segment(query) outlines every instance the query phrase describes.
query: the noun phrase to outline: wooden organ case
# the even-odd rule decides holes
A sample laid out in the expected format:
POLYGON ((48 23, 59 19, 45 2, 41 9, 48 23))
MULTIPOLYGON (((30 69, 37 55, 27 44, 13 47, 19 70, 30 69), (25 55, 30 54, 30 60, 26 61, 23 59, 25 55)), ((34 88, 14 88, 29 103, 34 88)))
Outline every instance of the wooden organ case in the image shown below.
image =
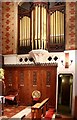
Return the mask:
POLYGON ((29 65, 5 65, 4 67, 5 73, 5 77, 6 93, 9 90, 16 89, 18 92, 19 104, 26 105, 30 105, 34 104, 32 102, 32 92, 35 90, 39 90, 41 93, 40 101, 38 102, 40 102, 46 98, 49 98, 49 106, 54 107, 55 107, 56 101, 56 86, 57 70, 57 64, 55 63, 46 63, 48 64, 41 63, 43 64, 29 65))

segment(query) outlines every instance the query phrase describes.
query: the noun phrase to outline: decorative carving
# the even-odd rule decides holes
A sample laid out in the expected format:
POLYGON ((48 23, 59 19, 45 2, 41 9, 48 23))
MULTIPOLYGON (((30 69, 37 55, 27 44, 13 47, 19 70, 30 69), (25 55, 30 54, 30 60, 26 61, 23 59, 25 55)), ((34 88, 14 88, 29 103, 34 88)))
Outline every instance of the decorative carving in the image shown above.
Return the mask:
POLYGON ((50 53, 46 50, 40 49, 36 50, 33 50, 29 52, 29 56, 33 58, 34 58, 34 62, 36 63, 40 63, 43 62, 45 56, 49 54, 50 53))
POLYGON ((37 85, 37 72, 33 72, 33 85, 37 85))
POLYGON ((24 71, 21 71, 20 74, 20 86, 24 86, 24 71))
POLYGON ((8 82, 9 86, 12 86, 12 71, 9 71, 8 76, 8 82))
POLYGON ((47 73, 46 78, 46 84, 49 88, 50 86, 51 82, 50 84, 51 80, 51 75, 50 71, 47 71, 46 75, 47 73))

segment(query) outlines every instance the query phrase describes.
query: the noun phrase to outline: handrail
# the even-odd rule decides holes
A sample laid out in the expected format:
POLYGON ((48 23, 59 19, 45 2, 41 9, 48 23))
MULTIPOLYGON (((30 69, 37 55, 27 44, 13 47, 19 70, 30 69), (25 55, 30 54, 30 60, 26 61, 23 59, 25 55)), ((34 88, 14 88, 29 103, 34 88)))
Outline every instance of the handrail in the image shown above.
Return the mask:
POLYGON ((41 118, 42 112, 40 111, 43 111, 43 117, 45 115, 47 107, 47 103, 49 100, 49 98, 44 99, 41 103, 37 103, 31 107, 32 120, 33 118, 34 120, 34 112, 36 114, 36 118, 41 118))

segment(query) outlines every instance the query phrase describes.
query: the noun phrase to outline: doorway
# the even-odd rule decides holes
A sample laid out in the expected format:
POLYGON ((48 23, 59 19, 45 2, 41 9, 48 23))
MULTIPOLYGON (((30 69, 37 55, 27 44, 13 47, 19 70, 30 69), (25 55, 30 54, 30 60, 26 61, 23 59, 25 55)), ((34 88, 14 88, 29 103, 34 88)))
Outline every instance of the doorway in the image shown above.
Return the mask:
POLYGON ((58 112, 63 114, 67 114, 70 115, 71 114, 72 104, 72 97, 73 83, 73 75, 71 74, 59 74, 58 77, 58 112))

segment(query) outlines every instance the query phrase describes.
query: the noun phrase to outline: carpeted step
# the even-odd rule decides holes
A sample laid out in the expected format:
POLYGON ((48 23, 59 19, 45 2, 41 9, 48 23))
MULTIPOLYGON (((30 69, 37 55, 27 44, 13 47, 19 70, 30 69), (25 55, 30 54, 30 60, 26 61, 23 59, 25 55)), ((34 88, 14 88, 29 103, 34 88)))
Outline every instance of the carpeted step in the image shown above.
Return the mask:
POLYGON ((54 113, 54 109, 50 108, 46 113, 45 118, 47 120, 51 120, 52 116, 53 118, 54 113))

